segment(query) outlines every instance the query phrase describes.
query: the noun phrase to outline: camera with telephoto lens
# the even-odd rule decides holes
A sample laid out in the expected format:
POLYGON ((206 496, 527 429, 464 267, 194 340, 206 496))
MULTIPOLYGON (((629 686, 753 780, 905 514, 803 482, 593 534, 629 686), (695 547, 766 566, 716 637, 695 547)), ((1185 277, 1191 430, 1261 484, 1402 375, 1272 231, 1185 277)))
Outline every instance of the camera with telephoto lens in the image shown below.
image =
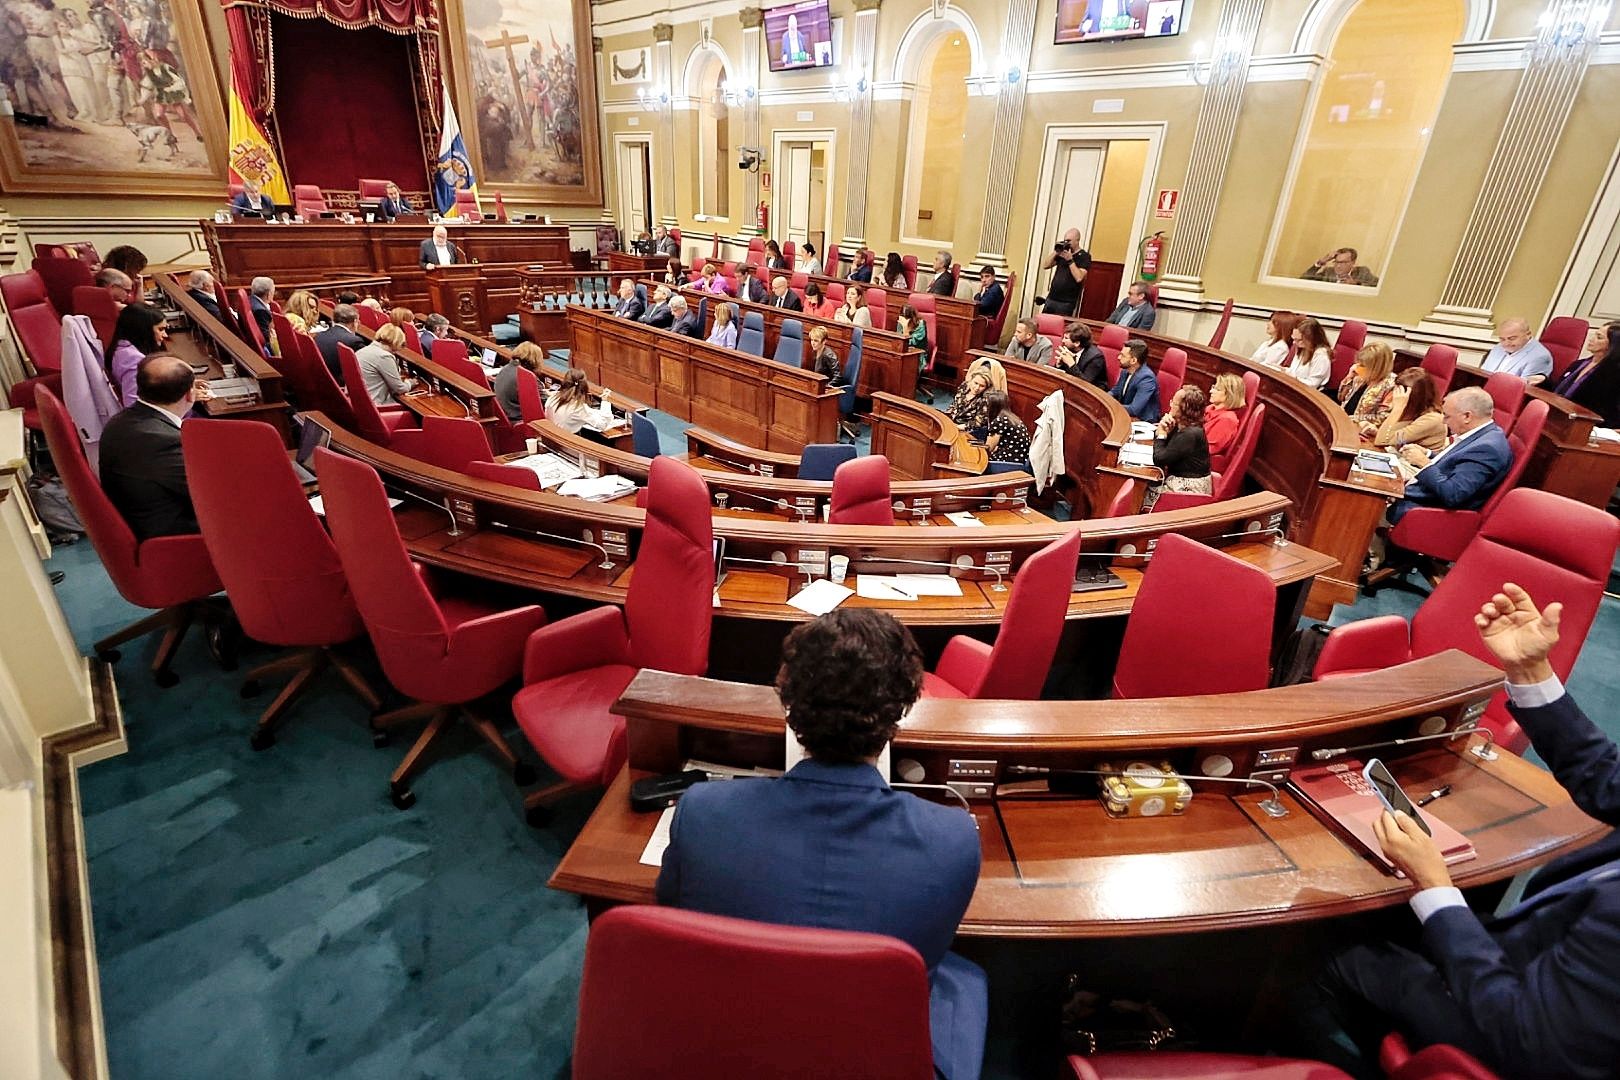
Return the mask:
POLYGON ((1053 249, 1055 253, 1068 253, 1072 252, 1072 244, 1068 240, 1064 239, 1056 242, 1053 249))

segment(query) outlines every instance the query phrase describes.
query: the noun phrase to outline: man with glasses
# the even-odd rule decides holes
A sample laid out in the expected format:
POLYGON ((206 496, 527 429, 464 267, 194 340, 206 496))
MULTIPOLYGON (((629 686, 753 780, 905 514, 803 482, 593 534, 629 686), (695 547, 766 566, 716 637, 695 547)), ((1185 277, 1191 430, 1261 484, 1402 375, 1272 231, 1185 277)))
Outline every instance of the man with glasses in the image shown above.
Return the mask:
POLYGON ((1345 285, 1364 287, 1377 287, 1379 278, 1366 267, 1358 264, 1359 253, 1355 248, 1342 247, 1321 258, 1301 275, 1302 279, 1345 285))
POLYGON ((1412 443, 1400 448, 1399 457, 1418 470, 1405 485, 1404 495, 1391 506, 1387 518, 1394 525, 1414 506, 1434 506, 1449 509, 1479 509, 1501 483, 1512 463, 1512 452, 1504 432, 1493 422, 1494 404, 1490 395, 1481 387, 1467 387, 1446 395, 1441 410, 1450 438, 1446 446, 1431 457, 1421 446, 1412 443))

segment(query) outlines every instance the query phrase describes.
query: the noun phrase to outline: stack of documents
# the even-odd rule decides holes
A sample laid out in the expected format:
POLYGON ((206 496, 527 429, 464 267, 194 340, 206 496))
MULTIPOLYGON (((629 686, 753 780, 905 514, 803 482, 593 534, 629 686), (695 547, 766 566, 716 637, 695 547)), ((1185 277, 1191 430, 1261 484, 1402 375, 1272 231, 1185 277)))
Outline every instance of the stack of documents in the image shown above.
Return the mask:
POLYGON ((888 576, 861 574, 856 579, 856 593, 860 598, 884 601, 912 601, 924 596, 945 597, 959 597, 963 594, 959 581, 948 574, 905 574, 888 576))
POLYGON ((636 490, 636 483, 622 476, 609 474, 593 478, 582 477, 565 481, 558 489, 558 494, 596 501, 605 501, 620 497, 636 490))
POLYGON ((582 476, 582 471, 575 463, 554 453, 542 453, 514 460, 510 463, 534 471, 539 477, 542 490, 546 490, 582 476))

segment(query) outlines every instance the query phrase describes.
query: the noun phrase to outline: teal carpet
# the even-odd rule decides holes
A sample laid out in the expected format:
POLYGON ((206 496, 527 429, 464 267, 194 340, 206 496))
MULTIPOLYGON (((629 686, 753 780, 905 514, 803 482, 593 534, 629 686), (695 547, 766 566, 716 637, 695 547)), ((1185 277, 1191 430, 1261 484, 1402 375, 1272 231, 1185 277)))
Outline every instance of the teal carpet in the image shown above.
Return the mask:
MULTIPOLYGON (((550 828, 532 829, 523 822, 519 791, 472 736, 459 737, 416 782, 417 806, 402 814, 387 800, 386 780, 411 732, 386 749, 373 749, 362 707, 331 676, 289 716, 275 748, 255 754, 246 738, 266 699, 239 699, 240 676, 221 675, 194 638, 176 658, 179 687, 160 692, 143 670, 153 644, 132 645, 117 670, 130 747, 128 754, 88 766, 81 773, 91 898, 112 1075, 117 1080, 244 1080, 300 1078, 379 1080, 566 1076, 586 929, 583 907, 573 896, 548 890, 544 883, 593 805, 587 796, 563 804, 550 828)), ((138 617, 116 594, 87 541, 58 549, 48 568, 66 572, 59 595, 81 646, 138 617)), ((1606 600, 1571 684, 1590 713, 1620 736, 1620 698, 1611 675, 1620 659, 1620 612, 1606 600)), ((1336 620, 1415 609, 1417 597, 1388 590, 1336 620)), ((992 1037, 986 1077, 1018 1077, 1018 1047, 992 1037)), ((250 651, 244 669, 271 655, 250 651)), ((521 755, 534 756, 513 731, 521 755)))

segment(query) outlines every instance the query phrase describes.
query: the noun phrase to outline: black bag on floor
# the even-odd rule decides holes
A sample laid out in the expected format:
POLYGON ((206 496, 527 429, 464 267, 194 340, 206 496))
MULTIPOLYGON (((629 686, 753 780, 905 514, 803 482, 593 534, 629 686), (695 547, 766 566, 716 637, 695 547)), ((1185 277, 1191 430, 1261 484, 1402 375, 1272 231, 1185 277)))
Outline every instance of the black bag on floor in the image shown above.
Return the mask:
POLYGON ((1079 976, 1071 975, 1068 980, 1069 996, 1062 1008, 1062 1040, 1067 1051, 1088 1056, 1115 1051, 1146 1051, 1164 1048, 1176 1040, 1176 1030, 1169 1018, 1152 1003, 1111 998, 1077 987, 1079 976))
POLYGON ((1288 686, 1312 681, 1312 674, 1317 661, 1325 645, 1330 629, 1326 624, 1317 623, 1296 630, 1282 651, 1274 673, 1272 686, 1288 686))

